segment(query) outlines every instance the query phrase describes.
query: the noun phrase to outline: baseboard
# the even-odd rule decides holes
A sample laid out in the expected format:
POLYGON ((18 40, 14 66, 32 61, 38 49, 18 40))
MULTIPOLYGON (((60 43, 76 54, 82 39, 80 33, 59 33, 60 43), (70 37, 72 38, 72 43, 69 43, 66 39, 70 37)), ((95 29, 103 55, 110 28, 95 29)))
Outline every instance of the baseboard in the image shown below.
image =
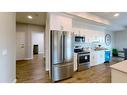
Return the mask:
POLYGON ((34 58, 32 58, 24 58, 24 60, 30 60, 34 58))
POLYGON ((25 60, 30 60, 34 58, 25 58, 23 59, 16 59, 16 61, 25 60))

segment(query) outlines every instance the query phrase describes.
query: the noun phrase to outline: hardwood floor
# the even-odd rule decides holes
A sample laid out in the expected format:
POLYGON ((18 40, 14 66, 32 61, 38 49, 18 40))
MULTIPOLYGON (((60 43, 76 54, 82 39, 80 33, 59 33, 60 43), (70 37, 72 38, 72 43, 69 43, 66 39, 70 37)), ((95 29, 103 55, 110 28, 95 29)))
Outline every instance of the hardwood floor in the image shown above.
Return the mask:
POLYGON ((47 72, 46 72, 44 67, 45 67, 44 61, 42 55, 34 55, 34 59, 33 60, 23 61, 17 61, 16 64, 16 71, 17 83, 34 83, 38 82, 38 83, 42 82, 47 83, 45 82, 50 82, 49 77, 47 72))
MULTIPOLYGON (((48 74, 45 70, 44 65, 44 61, 42 57, 42 55, 35 55, 33 60, 25 61, 17 61, 16 68, 17 83, 49 83, 51 82, 49 78, 48 74)), ((72 78, 71 78, 57 82, 58 83, 110 83, 111 81, 111 71, 109 66, 118 62, 122 60, 113 59, 112 62, 108 63, 106 63, 92 67, 90 69, 83 71, 79 72, 75 72, 72 78)))
POLYGON ((110 83, 111 81, 111 77, 109 64, 107 63, 99 65, 89 68, 91 69, 89 69, 84 71, 78 72, 75 73, 73 77, 74 78, 72 78, 65 80, 64 80, 60 82, 71 83, 76 83, 74 82, 79 83, 110 83))

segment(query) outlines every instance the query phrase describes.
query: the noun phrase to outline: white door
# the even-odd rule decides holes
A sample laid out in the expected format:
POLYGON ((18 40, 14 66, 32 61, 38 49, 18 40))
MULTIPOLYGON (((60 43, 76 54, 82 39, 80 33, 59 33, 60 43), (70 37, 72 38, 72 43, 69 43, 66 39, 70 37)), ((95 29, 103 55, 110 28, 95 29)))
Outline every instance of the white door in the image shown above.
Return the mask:
POLYGON ((16 32, 16 60, 23 60, 25 57, 25 32, 16 32))

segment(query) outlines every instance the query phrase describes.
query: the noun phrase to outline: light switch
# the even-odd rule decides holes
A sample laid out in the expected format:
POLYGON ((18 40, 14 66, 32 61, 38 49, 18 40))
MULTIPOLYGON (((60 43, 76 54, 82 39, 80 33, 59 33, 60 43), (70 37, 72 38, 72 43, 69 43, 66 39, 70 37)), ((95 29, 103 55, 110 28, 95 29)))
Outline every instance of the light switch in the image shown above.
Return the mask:
POLYGON ((3 57, 4 56, 7 55, 7 49, 4 49, 2 52, 3 57))

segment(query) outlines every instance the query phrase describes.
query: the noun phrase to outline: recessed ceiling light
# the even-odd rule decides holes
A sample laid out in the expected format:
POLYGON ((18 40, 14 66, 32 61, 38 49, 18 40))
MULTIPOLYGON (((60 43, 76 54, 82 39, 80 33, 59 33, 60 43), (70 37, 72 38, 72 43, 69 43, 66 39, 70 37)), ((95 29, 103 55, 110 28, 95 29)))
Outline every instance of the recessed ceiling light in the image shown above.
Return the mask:
POLYGON ((32 16, 26 16, 30 19, 32 19, 32 16))
POLYGON ((119 13, 115 13, 114 15, 115 17, 119 16, 119 13))

